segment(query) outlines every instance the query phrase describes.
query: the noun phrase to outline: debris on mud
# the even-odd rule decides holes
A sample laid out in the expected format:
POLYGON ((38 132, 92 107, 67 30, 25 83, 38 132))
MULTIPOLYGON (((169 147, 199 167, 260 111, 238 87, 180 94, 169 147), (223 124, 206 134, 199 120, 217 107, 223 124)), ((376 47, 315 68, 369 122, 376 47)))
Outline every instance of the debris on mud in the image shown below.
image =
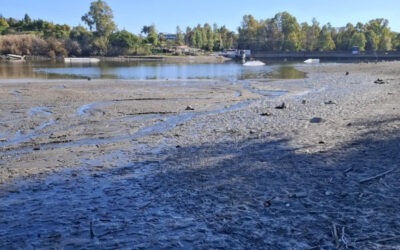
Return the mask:
POLYGON ((314 118, 310 119, 310 123, 321 123, 325 120, 323 118, 319 117, 312 117, 314 118))
POLYGON ((275 109, 286 109, 287 108, 287 104, 286 106, 285 102, 281 102, 283 103, 275 107, 275 109))

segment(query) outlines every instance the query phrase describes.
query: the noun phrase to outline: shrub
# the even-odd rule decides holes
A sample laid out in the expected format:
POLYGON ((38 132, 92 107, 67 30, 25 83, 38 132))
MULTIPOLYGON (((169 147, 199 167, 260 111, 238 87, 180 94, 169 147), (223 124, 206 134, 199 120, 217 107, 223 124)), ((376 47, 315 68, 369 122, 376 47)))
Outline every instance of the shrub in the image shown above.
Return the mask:
POLYGON ((81 48, 78 42, 76 41, 70 40, 72 39, 67 39, 64 44, 65 49, 68 51, 68 55, 71 56, 81 56, 82 52, 81 48))
POLYGON ((54 38, 49 38, 47 41, 48 44, 49 54, 50 57, 59 56, 65 56, 68 54, 66 50, 61 42, 54 38), (54 52, 55 53, 50 53, 50 52, 54 52))
POLYGON ((41 38, 34 35, 6 35, 4 36, 0 36, 0 53, 3 54, 31 55, 49 56, 53 57, 58 56, 63 56, 67 55, 67 51, 62 43, 55 38, 51 38, 46 41, 41 38))

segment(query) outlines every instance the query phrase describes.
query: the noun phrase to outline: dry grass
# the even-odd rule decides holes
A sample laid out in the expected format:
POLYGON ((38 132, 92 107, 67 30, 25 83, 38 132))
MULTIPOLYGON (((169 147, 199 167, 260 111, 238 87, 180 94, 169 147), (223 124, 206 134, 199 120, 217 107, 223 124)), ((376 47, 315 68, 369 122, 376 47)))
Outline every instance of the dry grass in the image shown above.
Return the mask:
POLYGON ((46 40, 43 39, 34 35, 6 35, 4 36, 0 36, 0 54, 7 54, 28 55, 32 55, 51 56, 51 57, 67 55, 67 52, 62 43, 54 38, 46 40))

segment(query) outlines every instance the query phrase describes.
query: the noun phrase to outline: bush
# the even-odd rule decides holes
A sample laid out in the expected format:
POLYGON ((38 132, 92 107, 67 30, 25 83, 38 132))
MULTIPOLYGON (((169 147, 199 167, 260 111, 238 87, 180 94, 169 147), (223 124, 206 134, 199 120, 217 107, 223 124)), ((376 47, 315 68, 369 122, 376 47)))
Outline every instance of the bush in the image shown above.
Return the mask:
POLYGON ((54 38, 48 39, 47 41, 34 35, 6 35, 4 36, 0 36, 0 53, 3 54, 31 55, 49 56, 53 57, 58 56, 63 56, 67 55, 67 51, 64 46, 61 42, 54 38))
POLYGON ((89 54, 96 56, 103 56, 107 54, 108 42, 109 41, 105 38, 101 37, 94 39, 91 49, 91 53, 89 54))
POLYGON ((48 45, 49 53, 48 55, 51 57, 60 56, 65 56, 68 54, 66 50, 61 42, 54 38, 49 38, 47 41, 48 45))
POLYGON ((69 56, 81 56, 82 52, 82 51, 78 42, 70 39, 69 39, 65 41, 64 46, 67 51, 69 56))

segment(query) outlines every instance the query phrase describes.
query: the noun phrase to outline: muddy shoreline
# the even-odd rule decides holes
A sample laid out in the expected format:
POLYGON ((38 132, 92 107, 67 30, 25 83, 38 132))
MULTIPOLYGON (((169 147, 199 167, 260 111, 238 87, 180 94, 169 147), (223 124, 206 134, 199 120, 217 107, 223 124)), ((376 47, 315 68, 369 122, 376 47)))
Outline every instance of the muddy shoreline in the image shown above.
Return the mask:
POLYGON ((237 248, 268 249, 369 248, 392 249, 400 246, 398 208, 400 204, 398 180, 400 176, 399 134, 400 124, 400 86, 399 61, 374 64, 351 64, 298 68, 307 73, 307 78, 295 80, 253 80, 232 82, 210 80, 146 81, 98 80, 1 80, 0 86, 0 248, 75 248, 81 246, 94 249, 101 248, 237 248), (384 84, 375 84, 376 78, 384 79, 384 84), (283 101, 287 109, 276 109, 283 101))

